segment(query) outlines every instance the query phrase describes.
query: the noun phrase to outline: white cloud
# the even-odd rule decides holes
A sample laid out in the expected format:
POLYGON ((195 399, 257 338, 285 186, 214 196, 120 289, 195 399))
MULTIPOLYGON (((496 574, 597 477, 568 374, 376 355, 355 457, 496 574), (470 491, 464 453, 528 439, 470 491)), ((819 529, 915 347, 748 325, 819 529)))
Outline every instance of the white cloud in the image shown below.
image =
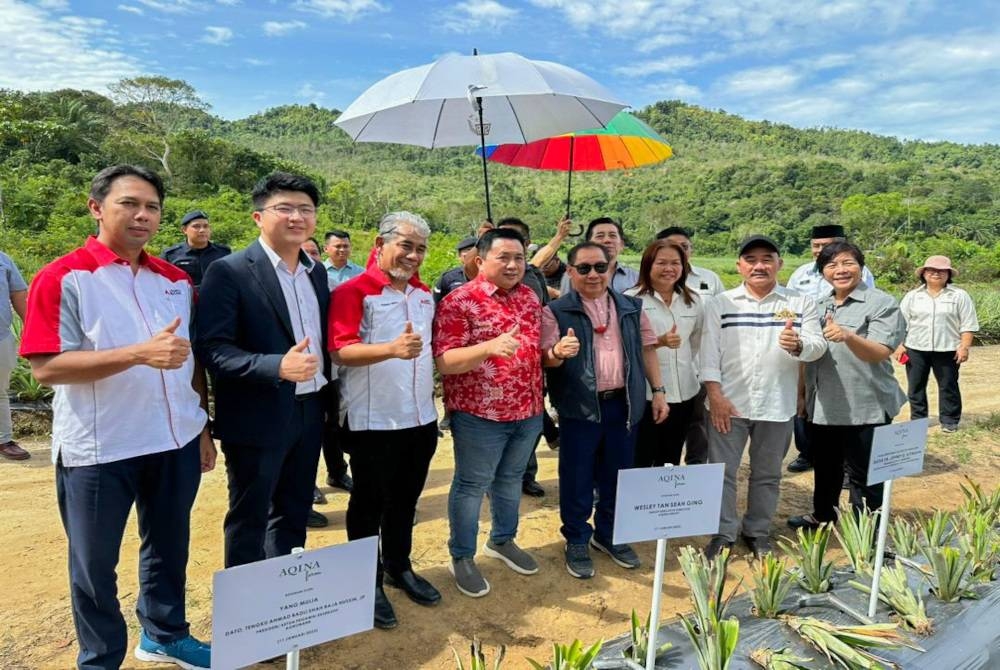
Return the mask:
POLYGON ((295 20, 282 22, 276 21, 267 21, 261 25, 266 36, 273 37, 284 36, 294 31, 303 29, 307 27, 306 22, 295 20))
POLYGON ((311 82, 306 82, 300 86, 298 90, 294 93, 295 97, 306 101, 319 104, 326 97, 326 93, 318 89, 311 82))
POLYGON ((349 22, 354 20, 365 14, 386 11, 385 7, 376 0, 296 0, 292 6, 296 9, 318 14, 325 18, 343 19, 349 22))
POLYGON ((185 14, 204 9, 201 4, 192 0, 134 0, 146 7, 167 14, 185 14))
POLYGON ((649 96, 657 100, 668 99, 678 99, 688 101, 697 100, 701 98, 703 94, 701 89, 697 86, 680 79, 671 79, 660 82, 649 84, 643 87, 643 91, 649 96))
POLYGON ((457 3, 447 8, 440 14, 441 22, 445 29, 453 32, 466 33, 484 29, 497 29, 516 17, 519 11, 493 0, 467 0, 457 3))
POLYGON ((237 6, 241 4, 242 0, 216 0, 217 4, 228 6, 237 6))
POLYGON ((109 83, 121 78, 138 74, 142 69, 134 57, 110 46, 108 40, 115 37, 114 31, 101 19, 53 15, 50 10, 35 5, 13 2, 0 2, 0 82, 0 87, 24 90, 51 90, 68 87, 79 89, 102 90, 109 83))
POLYGON ((801 79, 801 75, 789 66, 773 66, 767 67, 747 69, 731 74, 724 78, 722 84, 727 94, 741 96, 751 95, 772 94, 776 92, 789 90, 796 86, 801 79))
POLYGON ((635 49, 641 53, 648 53, 668 47, 689 43, 692 40, 686 36, 674 33, 662 33, 652 37, 646 38, 640 41, 635 49))
POLYGON ((129 5, 121 4, 117 6, 117 9, 124 12, 131 13, 137 15, 144 15, 144 12, 141 8, 129 5))
POLYGON ((259 67, 269 65, 273 62, 269 60, 249 57, 243 59, 243 62, 247 64, 255 67, 259 67))
POLYGON ((68 0, 38 0, 37 5, 42 8, 57 11, 64 11, 69 9, 69 4, 68 0))
POLYGON ((617 74, 628 77, 643 77, 653 74, 662 74, 673 73, 694 67, 701 63, 703 59, 686 55, 671 56, 656 60, 636 63, 615 68, 617 74))
POLYGON ((234 34, 231 28, 216 26, 206 26, 204 35, 201 41, 208 44, 223 46, 228 45, 234 34))

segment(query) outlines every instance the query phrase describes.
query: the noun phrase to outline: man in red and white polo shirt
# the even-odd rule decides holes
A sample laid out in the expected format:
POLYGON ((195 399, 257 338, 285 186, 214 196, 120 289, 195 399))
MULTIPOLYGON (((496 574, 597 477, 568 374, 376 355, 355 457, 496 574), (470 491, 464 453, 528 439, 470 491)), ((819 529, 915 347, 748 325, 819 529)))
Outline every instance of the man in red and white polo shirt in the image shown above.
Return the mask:
POLYGON ((449 496, 451 570, 459 591, 473 598, 486 595, 491 587, 474 562, 481 504, 485 493, 489 492, 492 523, 490 537, 483 549, 484 554, 501 560, 517 573, 528 575, 538 572, 536 559, 515 544, 522 482, 526 464, 542 429, 542 382, 540 340, 541 307, 537 294, 523 283, 526 262, 523 236, 516 230, 508 228, 487 230, 477 241, 479 271, 476 278, 451 292, 439 305, 434 325, 434 356, 444 382, 445 405, 450 412, 455 452, 455 470, 449 496))
POLYGON ((78 668, 120 668, 126 653, 128 631, 117 600, 116 570, 123 533, 132 505, 136 505, 140 536, 139 591, 136 609, 142 628, 135 656, 141 660, 175 663, 185 668, 210 668, 210 647, 191 636, 185 614, 185 579, 188 556, 190 511, 203 473, 214 467, 216 452, 207 428, 205 377, 192 356, 189 335, 194 290, 186 272, 148 254, 143 248, 159 227, 164 190, 160 177, 144 168, 120 164, 101 171, 94 177, 87 206, 100 227, 97 236, 89 238, 83 247, 44 266, 32 281, 21 349, 39 382, 54 386, 52 445, 59 508, 69 545, 69 568, 72 609, 79 647, 78 668))
POLYGON ((345 520, 349 539, 381 535, 381 558, 376 579, 375 626, 388 629, 397 626, 397 618, 382 588, 382 582, 401 589, 416 603, 427 606, 438 604, 441 595, 429 582, 413 572, 410 558, 414 512, 437 444, 437 416, 433 398, 433 363, 430 345, 434 305, 430 290, 420 281, 417 272, 426 254, 430 228, 420 216, 407 212, 392 212, 380 220, 375 252, 365 272, 338 286, 332 294, 329 315, 329 341, 335 364, 341 365, 340 412, 345 431, 344 448, 350 455, 354 483, 345 520))

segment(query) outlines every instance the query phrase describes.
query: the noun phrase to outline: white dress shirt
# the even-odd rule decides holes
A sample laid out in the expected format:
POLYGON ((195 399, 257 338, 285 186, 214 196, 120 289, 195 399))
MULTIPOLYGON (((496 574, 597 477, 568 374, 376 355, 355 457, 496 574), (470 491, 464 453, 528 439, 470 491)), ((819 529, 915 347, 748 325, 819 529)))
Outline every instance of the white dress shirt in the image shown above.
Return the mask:
MULTIPOLYGON (((665 398, 668 403, 679 403, 694 397, 700 389, 696 359, 700 345, 703 319, 703 300, 695 293, 691 306, 685 303, 683 296, 675 293, 669 307, 658 293, 638 295, 638 288, 626 290, 625 295, 639 297, 643 304, 643 312, 648 319, 656 336, 660 337, 676 325, 676 332, 681 338, 681 346, 676 349, 658 345, 656 352, 660 366, 662 383, 665 389, 665 398)), ((647 381, 647 401, 653 398, 647 381)))
POLYGON ((743 418, 761 421, 787 421, 796 413, 799 363, 813 361, 821 357, 827 349, 827 343, 823 336, 815 302, 810 298, 778 285, 763 299, 754 298, 742 284, 706 302, 700 357, 702 382, 721 382, 722 391, 743 418), (797 357, 778 346, 778 336, 789 318, 801 338, 802 350, 797 357))
POLYGON ((957 350, 963 332, 977 332, 979 328, 978 319, 973 301, 966 291, 949 284, 944 287, 936 297, 930 295, 925 285, 913 290, 904 296, 900 304, 900 310, 907 324, 907 328, 904 343, 907 348, 920 351, 949 352, 957 350))
POLYGON ((322 365, 323 355, 322 328, 318 300, 309 274, 317 264, 303 252, 299 252, 299 262, 293 272, 261 236, 259 241, 274 269, 288 310, 294 336, 296 342, 301 342, 304 337, 309 337, 309 343, 306 351, 319 357, 320 363, 314 376, 311 380, 296 383, 296 396, 319 391, 327 382, 322 365))

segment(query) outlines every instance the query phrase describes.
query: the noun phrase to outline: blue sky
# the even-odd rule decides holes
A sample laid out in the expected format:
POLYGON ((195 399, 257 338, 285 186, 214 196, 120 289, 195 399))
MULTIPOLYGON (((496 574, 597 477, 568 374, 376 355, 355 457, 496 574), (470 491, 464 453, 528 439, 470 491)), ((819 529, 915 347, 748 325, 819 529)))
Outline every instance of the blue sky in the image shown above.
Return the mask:
POLYGON ((430 62, 448 53, 515 51, 528 57, 561 62, 586 72, 636 108, 658 100, 675 98, 712 109, 804 127, 833 126, 917 139, 1000 144, 1000 2, 985 0, 439 0, 431 1, 369 0, 0 0, 0 87, 32 90, 74 87, 105 92, 106 84, 122 77, 153 73, 189 81, 220 116, 236 119, 280 104, 311 103, 342 109, 373 82, 397 70, 430 62))

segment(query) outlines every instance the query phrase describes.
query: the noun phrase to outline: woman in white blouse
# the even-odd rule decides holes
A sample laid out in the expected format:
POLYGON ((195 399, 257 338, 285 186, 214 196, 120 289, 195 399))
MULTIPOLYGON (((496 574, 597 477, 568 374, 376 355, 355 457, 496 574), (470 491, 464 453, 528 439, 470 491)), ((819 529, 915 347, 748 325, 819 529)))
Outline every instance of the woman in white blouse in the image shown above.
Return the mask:
POLYGON ((636 467, 658 466, 666 463, 679 464, 686 433, 692 417, 693 406, 700 387, 695 364, 701 333, 703 316, 702 299, 685 285, 690 266, 680 245, 666 240, 655 240, 644 251, 640 267, 638 284, 624 293, 642 299, 644 312, 658 337, 657 350, 666 397, 670 410, 667 420, 659 424, 653 423, 651 409, 651 389, 647 388, 647 408, 638 430, 635 463, 636 467))
POLYGON ((979 329, 974 303, 967 292, 952 285, 952 279, 959 274, 947 256, 930 256, 915 273, 923 285, 906 293, 899 306, 907 325, 906 336, 902 345, 896 350, 897 358, 906 368, 911 418, 921 418, 929 416, 926 388, 930 372, 934 374, 939 390, 939 419, 943 432, 956 432, 961 417, 962 403, 959 385, 959 368, 968 358, 974 335, 979 329))

